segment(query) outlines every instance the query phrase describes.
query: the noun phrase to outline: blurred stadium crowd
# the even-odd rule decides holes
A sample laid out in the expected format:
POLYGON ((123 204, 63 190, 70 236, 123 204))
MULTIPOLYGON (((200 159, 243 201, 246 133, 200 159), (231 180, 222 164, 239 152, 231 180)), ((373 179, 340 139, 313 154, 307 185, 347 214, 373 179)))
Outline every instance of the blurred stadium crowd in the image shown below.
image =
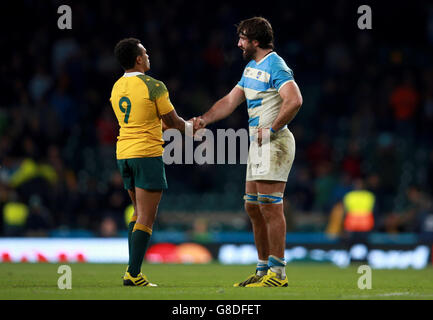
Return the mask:
MULTIPOLYGON (((433 163, 433 9, 421 1, 391 9, 383 1, 373 5, 373 30, 357 30, 357 7, 347 1, 325 2, 277 2, 270 8, 257 8, 227 1, 213 3, 176 1, 140 2, 130 6, 119 2, 97 1, 72 3, 73 21, 72 30, 58 30, 57 1, 23 1, 18 11, 22 23, 17 26, 12 15, 2 22, 8 23, 7 35, 1 37, 2 47, 0 121, 0 189, 1 235, 48 235, 52 230, 65 228, 87 230, 99 235, 113 235, 117 229, 125 229, 124 211, 129 201, 116 167, 115 146, 118 127, 108 99, 113 83, 123 74, 113 55, 114 44, 122 38, 133 36, 141 39, 150 54, 151 68, 149 74, 165 83, 177 112, 186 119, 202 114, 218 99, 227 93, 239 80, 245 63, 238 48, 235 23, 257 14, 268 18, 274 27, 276 50, 291 67, 304 98, 304 105, 290 127, 296 139, 297 153, 285 194, 287 209, 293 216, 321 216, 326 221, 333 206, 352 188, 355 181, 361 179, 376 196, 376 230, 391 233, 432 231, 433 163), (27 211, 25 228, 8 228, 7 212, 12 208, 27 211), (406 25, 399 23, 405 12, 411 18, 406 25)), ((245 165, 173 165, 166 167, 169 189, 164 195, 160 208, 160 215, 166 218, 173 212, 233 211, 242 215, 245 171, 245 165)), ((230 117, 209 128, 246 128, 248 118, 245 105, 241 105, 230 117)), ((289 222, 289 231, 303 231, 289 222)), ((239 229, 249 229, 245 222, 239 229)))

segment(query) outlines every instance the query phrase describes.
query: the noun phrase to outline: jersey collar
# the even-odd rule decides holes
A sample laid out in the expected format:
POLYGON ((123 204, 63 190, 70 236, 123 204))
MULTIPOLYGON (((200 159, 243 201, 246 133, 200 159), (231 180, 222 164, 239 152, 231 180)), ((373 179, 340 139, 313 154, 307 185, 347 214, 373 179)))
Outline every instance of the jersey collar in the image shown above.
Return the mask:
POLYGON ((274 51, 272 51, 270 52, 263 57, 259 62, 256 62, 256 65, 258 65, 262 63, 265 59, 274 54, 276 54, 276 52, 274 51))
POLYGON ((131 77, 139 75, 144 75, 144 73, 140 72, 125 72, 123 76, 124 77, 131 77))

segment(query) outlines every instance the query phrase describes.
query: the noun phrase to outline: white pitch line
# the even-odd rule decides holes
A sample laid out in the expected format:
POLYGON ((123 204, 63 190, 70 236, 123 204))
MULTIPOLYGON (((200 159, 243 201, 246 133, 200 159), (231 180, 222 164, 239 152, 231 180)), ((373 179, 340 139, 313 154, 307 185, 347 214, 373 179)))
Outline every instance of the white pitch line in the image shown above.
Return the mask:
POLYGON ((361 295, 357 295, 345 296, 345 298, 363 298, 382 297, 386 297, 401 296, 405 296, 424 297, 433 297, 433 294, 419 294, 407 292, 390 292, 392 293, 373 294, 374 295, 369 294, 361 295))
POLYGON ((410 292, 395 292, 391 293, 387 293, 381 294, 377 294, 377 296, 395 296, 410 295, 410 292))

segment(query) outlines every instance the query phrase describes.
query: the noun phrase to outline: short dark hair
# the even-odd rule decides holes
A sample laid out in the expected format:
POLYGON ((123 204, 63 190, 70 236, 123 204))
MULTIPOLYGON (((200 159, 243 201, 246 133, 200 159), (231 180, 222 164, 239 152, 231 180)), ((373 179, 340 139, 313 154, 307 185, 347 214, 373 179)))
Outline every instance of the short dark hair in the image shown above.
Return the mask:
POLYGON ((255 40, 259 41, 259 47, 265 49, 274 49, 274 38, 272 26, 268 20, 262 17, 254 17, 241 21, 237 26, 237 34, 246 36, 250 41, 255 40))
POLYGON ((114 54, 116 58, 124 70, 133 68, 135 66, 136 58, 142 54, 141 49, 137 46, 140 44, 140 40, 133 38, 127 38, 122 40, 117 43, 114 50, 114 54))

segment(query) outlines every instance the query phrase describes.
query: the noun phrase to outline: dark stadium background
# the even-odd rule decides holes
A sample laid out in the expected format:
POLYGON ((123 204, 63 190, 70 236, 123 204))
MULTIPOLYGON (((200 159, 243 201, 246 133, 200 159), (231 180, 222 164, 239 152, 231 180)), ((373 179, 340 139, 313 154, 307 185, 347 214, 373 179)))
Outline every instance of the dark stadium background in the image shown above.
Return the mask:
MULTIPOLYGON (((420 1, 397 2, 393 1, 277 1, 260 3, 229 1, 68 1, 16 1, 3 6, 1 23, 0 178, 0 213, 9 202, 20 202, 29 209, 29 216, 21 226, 11 226, 0 218, 0 235, 4 237, 29 237, 80 236, 124 237, 126 230, 124 212, 129 202, 116 169, 115 144, 118 127, 108 99, 113 84, 123 73, 113 56, 113 47, 119 39, 132 36, 141 39, 150 56, 151 68, 149 74, 165 83, 178 114, 187 119, 202 114, 238 82, 245 64, 238 49, 235 23, 257 14, 268 18, 274 27, 276 50, 293 70, 304 99, 300 112, 289 126, 296 139, 296 159, 285 191, 287 227, 289 234, 326 232, 331 210, 358 178, 363 180, 376 197, 374 234, 383 235, 410 235, 411 244, 431 243, 433 231, 433 139, 433 5, 420 1), (372 6, 373 30, 359 30, 357 7, 363 4, 372 6), (72 30, 59 30, 57 7, 66 3, 72 7, 72 30), (18 181, 11 178, 29 160, 29 175, 18 181), (396 111, 403 102, 406 112, 400 117, 396 111)), ((169 189, 163 196, 154 230, 182 232, 188 241, 211 242, 211 234, 222 232, 250 232, 251 228, 243 208, 245 165, 172 165, 166 167, 169 189)), ((246 128, 247 114, 245 105, 241 105, 228 119, 209 126, 213 130, 220 128, 246 128)))

